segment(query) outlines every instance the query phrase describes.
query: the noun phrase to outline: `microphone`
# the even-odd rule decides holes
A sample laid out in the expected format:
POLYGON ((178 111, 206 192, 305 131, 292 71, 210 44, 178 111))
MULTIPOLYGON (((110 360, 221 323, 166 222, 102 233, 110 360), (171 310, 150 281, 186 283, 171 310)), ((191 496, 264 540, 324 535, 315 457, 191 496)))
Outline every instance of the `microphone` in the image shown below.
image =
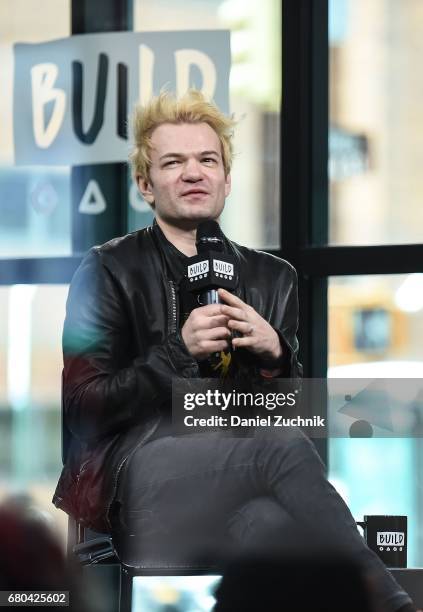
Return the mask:
POLYGON ((188 259, 186 273, 188 291, 197 295, 197 300, 200 306, 219 303, 218 288, 224 288, 230 291, 235 289, 238 277, 234 257, 224 252, 223 235, 218 223, 212 219, 203 222, 198 226, 196 243, 198 254, 188 259))
MULTIPOLYGON (((218 223, 213 220, 206 220, 198 225, 196 237, 196 243, 198 254, 187 260, 185 287, 190 293, 195 295, 199 306, 221 303, 218 293, 218 288, 224 288, 230 291, 235 291, 238 279, 238 273, 235 258, 231 255, 224 252, 223 234, 218 223)), ((231 361, 231 345, 228 350, 210 355, 208 359, 209 366, 213 372, 226 377, 231 361)))

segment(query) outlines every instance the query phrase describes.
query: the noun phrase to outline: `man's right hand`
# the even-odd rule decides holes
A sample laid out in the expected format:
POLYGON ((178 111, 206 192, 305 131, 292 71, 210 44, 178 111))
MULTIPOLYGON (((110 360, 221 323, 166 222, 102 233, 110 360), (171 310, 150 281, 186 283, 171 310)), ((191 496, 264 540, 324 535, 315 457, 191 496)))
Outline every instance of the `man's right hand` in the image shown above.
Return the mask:
POLYGON ((229 340, 231 333, 227 326, 229 317, 222 314, 222 304, 211 304, 194 309, 189 316, 182 328, 181 333, 184 342, 189 352, 195 359, 200 360, 207 358, 210 354, 226 350, 229 346, 229 340))

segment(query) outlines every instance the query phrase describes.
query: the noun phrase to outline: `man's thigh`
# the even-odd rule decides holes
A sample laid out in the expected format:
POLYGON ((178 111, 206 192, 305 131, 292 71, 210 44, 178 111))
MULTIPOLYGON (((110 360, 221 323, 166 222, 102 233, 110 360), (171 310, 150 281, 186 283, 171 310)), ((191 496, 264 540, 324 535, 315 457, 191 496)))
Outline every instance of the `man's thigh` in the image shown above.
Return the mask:
MULTIPOLYGON (((131 542, 131 556, 144 555, 154 557, 159 550, 162 557, 183 559, 185 550, 187 557, 192 557, 194 552, 226 547, 229 543, 227 537, 228 526, 230 534, 241 533, 240 529, 233 529, 240 517, 238 511, 254 498, 272 496, 267 482, 265 464, 272 460, 272 453, 276 447, 280 451, 299 434, 269 437, 258 432, 252 437, 229 437, 220 433, 193 434, 185 436, 159 438, 136 450, 129 459, 121 476, 118 499, 120 503, 118 527, 121 541, 131 542)), ((246 534, 252 531, 242 528, 242 532, 246 534)))
POLYGON ((219 434, 210 433, 175 437, 165 437, 157 439, 136 450, 128 461, 120 485, 120 499, 123 509, 123 516, 129 519, 141 511, 153 511, 169 532, 174 525, 181 528, 183 524, 196 525, 210 525, 219 521, 235 507, 253 496, 262 492, 264 487, 261 471, 257 467, 257 455, 250 440, 224 437, 219 434))

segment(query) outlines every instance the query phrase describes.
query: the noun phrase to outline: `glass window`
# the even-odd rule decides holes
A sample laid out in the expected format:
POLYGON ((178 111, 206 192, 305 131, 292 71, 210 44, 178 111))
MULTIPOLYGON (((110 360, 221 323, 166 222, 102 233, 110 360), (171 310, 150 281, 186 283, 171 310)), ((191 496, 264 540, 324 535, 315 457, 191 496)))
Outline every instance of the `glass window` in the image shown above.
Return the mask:
POLYGON ((61 412, 60 408, 62 356, 61 351, 61 336, 65 312, 65 305, 68 289, 67 285, 15 285, 8 287, 0 287, 0 499, 12 494, 24 493, 30 496, 39 508, 43 510, 55 520, 65 535, 66 516, 52 505, 51 500, 61 468, 61 412))
POLYGON ((0 103, 0 258, 66 255, 71 254, 70 225, 70 169, 66 167, 14 167, 13 132, 13 44, 20 42, 41 42, 70 35, 70 0, 46 0, 40 4, 37 0, 4 0, 0 4, 0 89, 2 93, 0 103))
MULTIPOLYGON (((330 279, 328 296, 329 360, 328 376, 346 378, 421 378, 423 374, 423 350, 420 331, 423 327, 423 274, 418 274, 400 275, 334 277, 330 279)), ((362 439, 344 439, 338 438, 329 440, 330 479, 345 498, 356 520, 362 520, 363 514, 403 514, 409 517, 409 566, 421 566, 423 562, 423 535, 421 509, 422 505, 423 476, 422 465, 423 443, 422 438, 362 439)))
POLYGON ((423 192, 423 174, 421 170, 421 145, 423 130, 423 74, 419 67, 423 48, 421 29, 423 9, 421 0, 410 0, 406 2, 391 2, 387 0, 331 0, 329 5, 330 55, 330 125, 329 142, 330 154, 329 167, 330 189, 330 243, 351 245, 393 243, 420 243, 423 237, 423 225, 421 221, 421 204, 423 192))
POLYGON ((423 363, 423 349, 421 341, 421 330, 423 326, 423 274, 410 274, 406 275, 371 275, 340 277, 332 277, 329 282, 328 302, 329 306, 328 334, 329 346, 329 373, 344 366, 358 378, 363 374, 358 371, 362 364, 366 364, 366 372, 372 375, 372 371, 381 372, 379 376, 413 377, 412 367, 420 368, 423 363), (415 363, 413 367, 409 362, 415 363))
MULTIPOLYGON (((230 238, 251 247, 268 248, 279 248, 279 118, 281 90, 281 9, 279 0, 268 0, 264 3, 257 0, 209 0, 202 2, 191 0, 181 3, 170 0, 134 0, 134 30, 140 31, 219 29, 229 29, 231 33, 232 62, 230 80, 230 110, 239 121, 235 138, 235 161, 232 172, 232 192, 222 217, 222 227, 230 238)), ((140 204, 139 226, 147 220, 146 213, 140 204)), ((132 211, 130 217, 132 230, 137 222, 132 211)))

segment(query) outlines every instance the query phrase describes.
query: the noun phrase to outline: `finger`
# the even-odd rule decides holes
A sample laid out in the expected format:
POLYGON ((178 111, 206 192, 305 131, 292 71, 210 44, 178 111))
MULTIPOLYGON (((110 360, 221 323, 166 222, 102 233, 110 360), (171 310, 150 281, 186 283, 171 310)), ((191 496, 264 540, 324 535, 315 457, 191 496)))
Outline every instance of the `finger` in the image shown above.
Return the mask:
POLYGON ((228 325, 229 329, 235 330, 238 331, 243 334, 252 336, 251 335, 254 331, 254 326, 248 322, 235 320, 229 320, 228 325))
POLYGON ((220 340, 216 341, 212 341, 205 343, 204 344, 201 348, 202 354, 207 355, 218 352, 222 351, 226 351, 229 347, 229 343, 227 341, 223 340, 220 340))
POLYGON ((244 320, 245 322, 246 315, 245 311, 239 308, 225 305, 222 305, 222 313, 232 319, 244 320))
POLYGON ((224 302, 232 306, 239 307, 246 306, 245 302, 244 302, 238 297, 226 290, 221 288, 218 289, 218 294, 220 298, 224 300, 224 302))
POLYGON ((223 314, 222 313, 223 304, 210 304, 209 305, 201 306, 193 310, 192 312, 197 314, 201 314, 205 316, 210 317, 223 314))
POLYGON ((227 328, 229 317, 224 315, 218 315, 209 317, 207 316, 200 315, 194 319, 193 323, 193 327, 197 332, 202 330, 211 329, 219 327, 223 327, 227 328))
POLYGON ((217 316, 211 317, 207 319, 208 327, 209 328, 218 327, 222 327, 227 328, 229 317, 225 315, 219 315, 221 316, 217 316))
POLYGON ((255 345, 255 338, 251 336, 247 335, 246 336, 240 337, 236 337, 232 339, 232 343, 233 347, 238 348, 244 347, 246 348, 251 347, 255 345))
POLYGON ((203 332, 200 342, 214 340, 229 339, 231 336, 231 331, 226 327, 215 327, 217 328, 210 329, 203 332))

